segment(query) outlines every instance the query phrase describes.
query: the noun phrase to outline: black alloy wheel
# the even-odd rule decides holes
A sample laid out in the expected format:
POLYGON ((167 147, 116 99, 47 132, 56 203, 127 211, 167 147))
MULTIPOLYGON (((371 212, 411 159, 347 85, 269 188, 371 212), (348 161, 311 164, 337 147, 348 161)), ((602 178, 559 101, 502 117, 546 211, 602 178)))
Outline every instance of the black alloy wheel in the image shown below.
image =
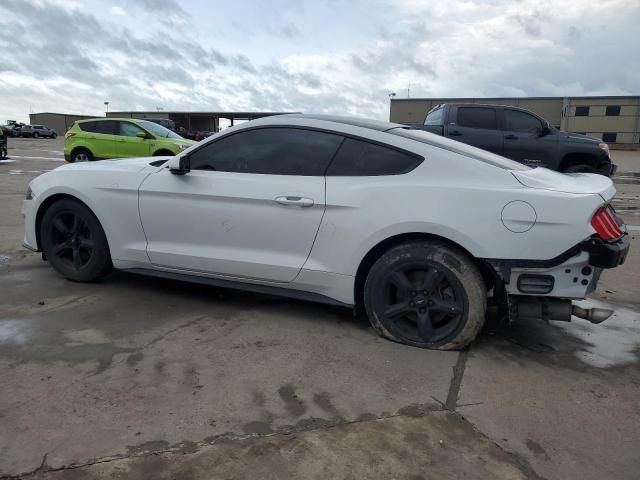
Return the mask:
POLYGON ((391 248, 374 263, 367 276, 364 288, 364 305, 371 324, 382 336, 397 342, 419 347, 449 350, 463 348, 475 339, 485 320, 487 293, 484 280, 472 258, 458 249, 437 241, 414 241, 391 248))
POLYGON ((77 213, 68 211, 64 211, 59 213, 53 218, 52 223, 53 227, 50 231, 51 239, 53 246, 53 254, 59 259, 70 267, 76 270, 80 270, 88 264, 94 251, 94 246, 92 237, 87 222, 77 213))
POLYGON ((466 309, 464 292, 461 283, 437 265, 424 261, 411 264, 393 271, 387 277, 383 290, 375 303, 376 310, 380 312, 387 327, 396 338, 413 343, 437 343, 448 337, 460 328, 466 309))
POLYGON ((72 198, 65 198, 56 202, 47 209, 41 221, 41 247, 46 258, 57 271, 70 280, 74 281, 87 282, 98 280, 112 270, 112 265, 108 243, 100 222, 86 205, 72 198))

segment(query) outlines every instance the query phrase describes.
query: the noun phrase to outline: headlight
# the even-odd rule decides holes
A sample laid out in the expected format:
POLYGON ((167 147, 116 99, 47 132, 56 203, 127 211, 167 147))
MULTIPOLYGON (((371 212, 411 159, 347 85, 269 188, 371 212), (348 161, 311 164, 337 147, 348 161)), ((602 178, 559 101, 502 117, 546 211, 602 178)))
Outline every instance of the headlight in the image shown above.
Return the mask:
POLYGON ((27 189, 26 196, 26 200, 32 200, 33 198, 33 193, 31 188, 30 185, 29 185, 27 189))
POLYGON ((184 144, 180 144, 179 147, 182 150, 184 150, 190 147, 192 145, 184 144))
POLYGON ((609 147, 607 143, 599 143, 598 146, 598 148, 603 149, 601 150, 609 151, 609 147))

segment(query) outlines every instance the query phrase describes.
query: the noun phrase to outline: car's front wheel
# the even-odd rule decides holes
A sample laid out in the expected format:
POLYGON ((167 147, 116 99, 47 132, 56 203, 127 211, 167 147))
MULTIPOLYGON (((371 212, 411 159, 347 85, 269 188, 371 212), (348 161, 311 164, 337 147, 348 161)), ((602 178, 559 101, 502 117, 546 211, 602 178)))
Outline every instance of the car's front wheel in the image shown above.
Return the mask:
POLYGON ((34 132, 32 135, 32 137, 36 139, 40 137, 38 136, 40 136, 38 132, 34 132))
POLYGON ((48 208, 42 219, 41 228, 41 245, 44 254, 55 270, 70 280, 82 282, 91 282, 99 279, 111 271, 112 267, 111 259, 107 240, 99 221, 87 206, 76 200, 66 198, 56 202, 48 208))
POLYGON ((397 342, 419 347, 446 350, 463 348, 473 341, 484 323, 486 311, 486 287, 482 276, 473 262, 466 254, 443 243, 423 241, 407 243, 394 247, 380 257, 372 267, 365 282, 364 295, 365 308, 371 324, 382 336, 397 342))
POLYGON ((70 161, 71 163, 82 162, 92 161, 93 157, 91 153, 87 150, 83 149, 77 149, 75 150, 74 150, 70 157, 70 161))

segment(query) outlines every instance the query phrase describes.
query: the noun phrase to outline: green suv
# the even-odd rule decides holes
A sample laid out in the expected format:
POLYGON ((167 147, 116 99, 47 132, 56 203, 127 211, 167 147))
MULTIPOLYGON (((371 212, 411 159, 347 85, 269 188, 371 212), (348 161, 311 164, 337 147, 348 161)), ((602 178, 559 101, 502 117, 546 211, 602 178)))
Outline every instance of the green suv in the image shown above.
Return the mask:
POLYGON ((108 119, 96 119, 77 121, 65 135, 64 155, 66 160, 70 163, 115 158, 157 156, 173 156, 197 142, 185 139, 167 128, 149 121, 138 119, 126 119, 110 118, 108 119))

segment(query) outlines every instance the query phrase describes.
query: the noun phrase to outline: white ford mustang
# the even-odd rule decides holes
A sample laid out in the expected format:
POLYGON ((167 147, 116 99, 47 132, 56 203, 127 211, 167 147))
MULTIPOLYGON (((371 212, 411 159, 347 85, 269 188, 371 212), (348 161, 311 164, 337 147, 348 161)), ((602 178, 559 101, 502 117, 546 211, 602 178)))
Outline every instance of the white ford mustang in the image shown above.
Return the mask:
POLYGON ((40 176, 31 182, 23 208, 26 223, 25 246, 42 254, 58 272, 73 281, 97 281, 113 268, 154 275, 284 295, 363 308, 375 329, 386 338, 420 347, 450 349, 463 347, 473 340, 484 322, 488 301, 504 311, 512 320, 524 317, 569 320, 573 314, 598 324, 612 312, 577 308, 570 300, 583 298, 595 288, 601 270, 622 264, 629 248, 625 228, 608 204, 615 192, 610 178, 592 174, 562 174, 541 168, 535 169, 460 143, 391 123, 317 115, 283 115, 252 121, 221 132, 174 157, 130 159, 65 165, 40 176))

